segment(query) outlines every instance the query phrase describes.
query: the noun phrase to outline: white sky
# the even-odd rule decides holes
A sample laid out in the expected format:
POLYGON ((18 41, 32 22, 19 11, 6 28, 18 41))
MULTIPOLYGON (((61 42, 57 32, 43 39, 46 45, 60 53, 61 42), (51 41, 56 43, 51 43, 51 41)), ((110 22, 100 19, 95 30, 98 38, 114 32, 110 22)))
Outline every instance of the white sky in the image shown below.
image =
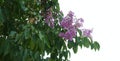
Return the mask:
POLYGON ((93 28, 93 34, 92 32, 93 38, 93 39, 98 41, 99 42, 101 46, 100 51, 96 51, 96 52, 93 50, 85 48, 80 49, 79 47, 79 52, 77 54, 73 54, 73 52, 70 59, 72 61, 120 61, 120 23, 119 25, 120 21, 120 0, 59 0, 60 6, 62 11, 66 14, 71 10, 72 11, 76 13, 74 14, 78 17, 77 18, 81 17, 85 20, 84 27, 89 28, 93 28))

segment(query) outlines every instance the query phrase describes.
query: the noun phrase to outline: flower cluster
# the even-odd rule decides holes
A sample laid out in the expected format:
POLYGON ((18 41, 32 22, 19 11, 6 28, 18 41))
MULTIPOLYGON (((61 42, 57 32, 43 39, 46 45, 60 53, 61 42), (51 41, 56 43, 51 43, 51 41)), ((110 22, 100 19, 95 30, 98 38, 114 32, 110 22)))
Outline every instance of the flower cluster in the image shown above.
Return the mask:
POLYGON ((92 30, 88 29, 82 29, 83 35, 85 37, 93 37, 91 36, 92 30))
POLYGON ((77 34, 77 29, 83 26, 83 24, 84 20, 82 18, 78 19, 74 18, 74 14, 71 10, 67 15, 67 17, 66 15, 60 23, 60 26, 64 28, 66 31, 67 32, 61 32, 60 31, 59 36, 69 40, 72 40, 77 34))
POLYGON ((47 25, 50 26, 52 28, 54 28, 54 18, 53 18, 51 9, 49 9, 46 11, 45 18, 45 23, 49 24, 47 25))

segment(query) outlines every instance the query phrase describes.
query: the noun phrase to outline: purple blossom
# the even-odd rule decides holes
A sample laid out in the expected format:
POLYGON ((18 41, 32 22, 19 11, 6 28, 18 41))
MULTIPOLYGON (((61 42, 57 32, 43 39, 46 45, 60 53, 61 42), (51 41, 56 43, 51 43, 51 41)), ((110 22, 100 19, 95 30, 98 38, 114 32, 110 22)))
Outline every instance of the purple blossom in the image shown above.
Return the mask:
POLYGON ((61 26, 66 29, 67 28, 68 28, 72 25, 73 21, 73 18, 69 16, 65 16, 67 17, 63 18, 62 22, 61 20, 60 26, 61 26))
POLYGON ((46 12, 45 17, 45 23, 49 24, 47 25, 50 26, 52 28, 54 28, 54 19, 53 19, 51 10, 50 9, 46 12))
POLYGON ((74 16, 74 12, 70 11, 68 11, 70 12, 66 15, 72 17, 74 16))
POLYGON ((76 35, 76 30, 69 30, 65 33, 64 38, 69 40, 72 41, 73 37, 77 36, 76 35))
MULTIPOLYGON (((64 17, 60 23, 60 26, 64 28, 66 31, 65 33, 59 33, 59 36, 65 38, 63 39, 71 40, 75 37, 77 32, 76 28, 73 24, 74 20, 74 13, 71 11, 68 12, 70 13, 66 14, 68 15, 64 17)), ((76 23, 76 26, 80 26, 80 25, 76 23)), ((79 20, 78 19, 78 21, 79 21, 79 20)))
POLYGON ((60 37, 64 37, 64 33, 62 32, 60 32, 59 35, 60 37))
POLYGON ((72 30, 70 30, 64 33, 62 31, 59 35, 59 36, 71 41, 72 41, 73 37, 77 36, 76 35, 76 31, 72 30))
POLYGON ((72 19, 71 18, 67 16, 68 17, 63 18, 63 19, 60 24, 63 28, 67 29, 68 28, 72 25, 72 19))
POLYGON ((64 34, 64 38, 70 40, 72 40, 73 36, 70 31, 68 31, 64 34))
POLYGON ((84 22, 84 19, 82 18, 77 19, 81 21, 79 22, 84 22))
POLYGON ((70 27, 71 25, 72 27, 74 13, 71 11, 67 14, 67 17, 66 15, 60 23, 60 27, 61 26, 66 29, 70 27))
MULTIPOLYGON (((83 26, 83 24, 84 20, 82 18, 76 19, 73 12, 71 11, 67 14, 68 15, 64 17, 60 23, 60 26, 63 27, 64 30, 66 30, 66 32, 61 32, 60 31, 59 36, 65 38, 63 39, 71 40, 72 42, 72 40, 77 34, 77 29, 83 26)), ((86 37, 91 37, 91 34, 92 30, 86 29, 82 29, 83 36, 86 37)))
POLYGON ((83 35, 85 37, 91 37, 92 30, 88 29, 82 29, 83 35))
POLYGON ((83 26, 83 22, 85 21, 81 18, 79 19, 77 19, 74 25, 76 28, 79 28, 83 26))
POLYGON ((74 37, 76 36, 77 32, 77 30, 73 28, 74 29, 69 29, 68 32, 70 32, 71 36, 74 37))
POLYGON ((74 28, 76 27, 70 27, 71 28, 67 29, 67 32, 63 33, 64 32, 59 33, 59 36, 71 41, 72 41, 73 37, 75 37, 77 33, 76 29, 74 28))

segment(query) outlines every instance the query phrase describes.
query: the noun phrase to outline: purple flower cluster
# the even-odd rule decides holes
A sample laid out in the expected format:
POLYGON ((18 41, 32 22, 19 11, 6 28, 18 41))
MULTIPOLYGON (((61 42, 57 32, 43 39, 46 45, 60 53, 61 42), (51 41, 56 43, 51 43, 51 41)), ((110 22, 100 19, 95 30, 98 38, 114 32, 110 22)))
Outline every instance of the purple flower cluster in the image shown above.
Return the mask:
POLYGON ((84 20, 82 18, 78 19, 74 19, 74 14, 71 10, 67 15, 67 17, 66 15, 60 23, 60 26, 64 28, 66 31, 67 32, 61 32, 60 31, 59 36, 65 38, 63 39, 71 40, 76 36, 77 32, 77 30, 78 28, 83 26, 83 24, 84 20))
POLYGON ((54 18, 52 17, 52 13, 50 9, 48 9, 45 15, 45 23, 47 23, 49 27, 50 26, 52 28, 54 28, 54 18))
POLYGON ((93 37, 91 36, 92 30, 88 29, 82 29, 83 35, 85 37, 93 37))
POLYGON ((60 24, 60 26, 64 27, 66 29, 72 26, 74 13, 71 11, 70 11, 65 18, 64 17, 60 24))
POLYGON ((69 28, 69 30, 68 28, 66 32, 63 32, 59 33, 59 36, 72 41, 73 37, 77 36, 76 35, 77 30, 74 28, 69 28))

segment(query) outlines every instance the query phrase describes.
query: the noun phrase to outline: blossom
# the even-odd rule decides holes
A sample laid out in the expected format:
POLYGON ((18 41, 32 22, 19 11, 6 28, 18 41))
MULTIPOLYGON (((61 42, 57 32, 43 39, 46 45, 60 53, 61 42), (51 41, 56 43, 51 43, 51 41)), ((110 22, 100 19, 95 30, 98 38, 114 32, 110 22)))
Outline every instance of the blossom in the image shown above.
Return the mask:
POLYGON ((81 18, 79 19, 77 19, 74 25, 76 28, 79 28, 83 26, 83 22, 85 21, 81 18))
POLYGON ((66 29, 70 27, 72 25, 73 21, 73 19, 71 17, 67 16, 64 18, 63 19, 60 24, 60 26, 61 26, 66 29))
POLYGON ((85 37, 91 37, 92 30, 88 29, 82 29, 83 35, 85 37))
POLYGON ((63 39, 71 40, 75 37, 77 33, 77 29, 81 24, 80 20, 82 19, 80 19, 76 20, 78 21, 74 20, 74 13, 71 11, 68 12, 70 13, 66 14, 68 15, 64 17, 60 23, 60 26, 63 27, 64 30, 65 28, 66 32, 62 33, 64 32, 59 33, 59 36, 65 38, 63 39), (76 21, 75 25, 73 25, 73 22, 76 21), (76 27, 77 27, 77 28, 76 29, 76 27))
MULTIPOLYGON (((60 31, 59 36, 65 39, 69 40, 73 41, 72 40, 77 34, 77 29, 78 29, 83 26, 83 24, 84 20, 81 18, 77 19, 76 17, 75 19, 74 13, 72 11, 68 11, 70 12, 64 17, 60 23, 60 26, 64 28, 62 29, 67 31, 65 32, 61 32, 60 31)), ((83 36, 86 37, 91 37, 91 34, 92 30, 86 29, 82 29, 83 36)), ((80 28, 80 30, 81 30, 81 29, 80 28)))
POLYGON ((62 32, 60 32, 59 35, 60 37, 64 37, 64 33, 62 32))
POLYGON ((54 18, 52 17, 52 13, 50 9, 49 8, 46 12, 45 17, 45 23, 49 24, 47 25, 50 26, 52 28, 54 28, 54 18))
POLYGON ((72 17, 74 16, 74 12, 70 11, 68 11, 70 12, 66 15, 72 17))
POLYGON ((76 35, 76 30, 68 30, 67 32, 63 33, 64 32, 59 33, 59 36, 71 41, 72 41, 73 37, 77 36, 76 35))
POLYGON ((72 40, 73 37, 72 32, 68 31, 64 34, 64 38, 70 40, 72 40))
POLYGON ((77 29, 76 31, 75 27, 71 27, 73 26, 69 27, 65 33, 61 32, 60 34, 59 32, 59 36, 71 41, 72 41, 73 37, 75 37, 77 33, 77 29))
POLYGON ((74 13, 71 11, 67 14, 68 15, 64 17, 61 22, 60 25, 61 26, 66 29, 70 27, 71 25, 72 27, 74 13))

